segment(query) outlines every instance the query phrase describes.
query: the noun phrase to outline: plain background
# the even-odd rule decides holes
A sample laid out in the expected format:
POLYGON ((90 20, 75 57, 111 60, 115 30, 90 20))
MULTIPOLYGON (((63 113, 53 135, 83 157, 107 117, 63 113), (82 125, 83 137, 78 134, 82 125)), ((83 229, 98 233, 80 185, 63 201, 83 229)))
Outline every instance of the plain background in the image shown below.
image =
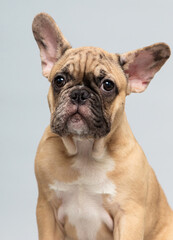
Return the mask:
MULTIPOLYGON (((34 0, 0 0, 0 30, 0 61, 1 71, 0 103, 1 110, 0 125, 0 231, 0 240, 26 240, 37 239, 37 232, 35 212, 37 197, 37 186, 34 174, 34 159, 37 147, 45 127, 49 124, 49 111, 47 102, 48 80, 41 75, 41 67, 38 48, 32 34, 31 28, 32 20, 37 13, 48 12, 56 21, 65 36, 69 40, 73 47, 88 46, 98 46, 108 51, 121 53, 146 46, 158 42, 166 42, 173 50, 173 0, 147 0, 143 1, 137 0, 128 1, 104 0, 89 0, 85 1, 79 0, 48 1, 34 0)), ((173 159, 172 155, 173 147, 172 137, 173 133, 173 81, 172 77, 173 62, 171 57, 152 81, 146 92, 139 94, 132 94, 127 97, 126 108, 127 116, 135 136, 143 148, 150 163, 154 169, 172 207, 173 207, 173 193, 172 189, 173 177, 173 159)))

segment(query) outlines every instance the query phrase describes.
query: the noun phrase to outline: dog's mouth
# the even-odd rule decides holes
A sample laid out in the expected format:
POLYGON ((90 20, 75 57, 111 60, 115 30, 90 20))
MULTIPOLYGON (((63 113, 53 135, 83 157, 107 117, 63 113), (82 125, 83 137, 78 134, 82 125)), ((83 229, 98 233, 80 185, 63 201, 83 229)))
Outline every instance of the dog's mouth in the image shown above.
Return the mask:
POLYGON ((77 135, 86 134, 88 131, 88 125, 84 117, 77 111, 77 112, 73 114, 73 115, 68 118, 67 123, 68 132, 74 134, 79 134, 77 135))
POLYGON ((53 132, 61 136, 66 136, 70 135, 84 137, 92 137, 97 138, 105 136, 110 130, 110 126, 109 121, 107 121, 102 112, 101 107, 94 108, 90 102, 80 105, 75 105, 68 101, 66 103, 62 102, 58 107, 51 117, 51 126, 52 132, 53 132))
POLYGON ((81 115, 77 112, 70 117, 69 118, 68 122, 69 121, 70 121, 74 124, 80 124, 78 123, 83 122, 83 119, 81 115))

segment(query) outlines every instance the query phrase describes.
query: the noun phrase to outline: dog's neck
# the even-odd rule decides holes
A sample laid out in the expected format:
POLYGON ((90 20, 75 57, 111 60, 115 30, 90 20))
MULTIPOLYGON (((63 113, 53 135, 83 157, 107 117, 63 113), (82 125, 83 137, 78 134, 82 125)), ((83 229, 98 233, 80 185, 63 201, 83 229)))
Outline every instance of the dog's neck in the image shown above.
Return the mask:
POLYGON ((95 158, 94 154, 98 155, 97 154, 99 149, 100 149, 99 145, 102 144, 104 147, 104 139, 94 140, 96 139, 88 138, 83 138, 76 136, 71 137, 67 136, 69 137, 63 137, 62 139, 66 149, 69 155, 69 156, 73 156, 77 155, 83 158, 89 158, 87 159, 94 158, 95 158))
POLYGON ((125 112, 122 117, 121 121, 117 128, 105 137, 99 139, 83 138, 75 136, 73 137, 63 137, 62 139, 69 156, 73 156, 77 155, 82 157, 86 157, 88 159, 94 159, 98 161, 101 161, 104 157, 108 150, 109 151, 116 151, 120 152, 121 148, 123 147, 123 153, 125 150, 129 152, 136 142, 126 117, 126 116, 125 112), (116 146, 114 149, 110 149, 109 144, 112 140, 115 144, 113 145, 116 146))

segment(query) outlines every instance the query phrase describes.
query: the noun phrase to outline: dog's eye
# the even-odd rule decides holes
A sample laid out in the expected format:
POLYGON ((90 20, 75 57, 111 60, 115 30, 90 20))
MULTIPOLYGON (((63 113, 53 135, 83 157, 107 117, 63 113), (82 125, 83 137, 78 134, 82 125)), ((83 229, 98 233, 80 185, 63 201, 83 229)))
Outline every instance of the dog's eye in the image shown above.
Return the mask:
POLYGON ((53 82, 55 86, 56 87, 60 88, 64 86, 66 83, 66 82, 65 78, 61 75, 57 75, 54 79, 53 82))
POLYGON ((115 86, 114 82, 111 81, 111 80, 105 79, 107 80, 104 80, 101 86, 101 89, 104 91, 108 91, 106 92, 113 90, 115 86))

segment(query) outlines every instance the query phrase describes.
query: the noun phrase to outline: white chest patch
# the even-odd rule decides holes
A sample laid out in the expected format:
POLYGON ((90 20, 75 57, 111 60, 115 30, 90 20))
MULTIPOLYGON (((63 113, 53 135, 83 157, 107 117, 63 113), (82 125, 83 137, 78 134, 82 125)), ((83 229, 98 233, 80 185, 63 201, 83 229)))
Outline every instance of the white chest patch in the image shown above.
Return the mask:
POLYGON ((64 223, 64 217, 67 216, 70 223, 72 225, 76 228, 77 234, 79 240, 95 240, 102 223, 106 224, 109 229, 113 231, 113 222, 110 216, 104 208, 102 201, 102 194, 108 194, 110 197, 110 199, 115 196, 115 185, 109 180, 106 173, 114 169, 114 163, 112 159, 108 158, 103 161, 99 162, 92 159, 90 160, 86 159, 85 156, 78 156, 75 160, 73 167, 76 169, 78 169, 81 175, 77 181, 66 183, 55 181, 54 184, 50 185, 50 188, 55 191, 57 197, 63 201, 60 207, 56 216, 60 222, 64 223))

